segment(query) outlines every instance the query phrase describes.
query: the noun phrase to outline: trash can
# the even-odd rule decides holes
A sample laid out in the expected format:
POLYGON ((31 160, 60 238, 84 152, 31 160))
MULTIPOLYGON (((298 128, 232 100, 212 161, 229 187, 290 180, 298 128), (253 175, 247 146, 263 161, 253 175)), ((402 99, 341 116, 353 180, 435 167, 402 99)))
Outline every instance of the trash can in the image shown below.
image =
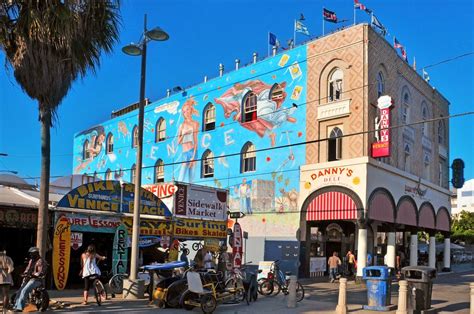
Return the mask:
POLYGON ((385 266, 372 266, 363 268, 363 279, 366 281, 368 305, 364 305, 364 309, 370 310, 387 311, 395 309, 397 305, 391 305, 391 282, 393 278, 395 273, 394 268, 385 266))
POLYGON ((410 266, 402 268, 402 274, 404 278, 408 283, 408 291, 409 309, 413 310, 413 314, 420 313, 423 311, 431 309, 432 288, 432 281, 436 276, 436 269, 434 268, 423 266, 410 266))

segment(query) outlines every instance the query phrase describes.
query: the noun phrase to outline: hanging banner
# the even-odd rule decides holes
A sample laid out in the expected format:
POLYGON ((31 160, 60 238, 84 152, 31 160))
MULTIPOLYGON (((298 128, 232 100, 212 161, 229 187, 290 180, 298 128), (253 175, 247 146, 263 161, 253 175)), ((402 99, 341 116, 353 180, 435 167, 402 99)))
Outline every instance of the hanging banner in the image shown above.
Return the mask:
POLYGON ((240 268, 242 264, 243 249, 242 236, 242 230, 239 223, 237 221, 234 225, 233 238, 233 246, 232 244, 233 252, 233 267, 236 268, 240 268))
POLYGON ((71 234, 70 225, 66 217, 60 217, 56 223, 54 230, 53 247, 53 254, 52 258, 53 262, 53 275, 55 284, 58 290, 62 290, 65 288, 68 276, 70 258, 71 234))
MULTIPOLYGON (((121 184, 120 181, 106 180, 108 181, 98 181, 84 184, 72 190, 59 201, 57 207, 62 208, 80 209, 120 213, 133 213, 134 194, 134 185, 129 183, 121 184)), ((141 188, 140 193, 141 198, 140 203, 140 213, 150 215, 171 217, 171 213, 165 204, 155 195, 151 192, 141 188)))
POLYGON ((372 158, 389 157, 390 155, 390 108, 392 105, 392 98, 387 95, 378 98, 378 102, 377 106, 380 112, 380 116, 375 118, 375 134, 376 142, 372 143, 372 158))
POLYGON ((71 246, 74 250, 78 250, 83 244, 83 233, 75 232, 71 232, 71 246))
POLYGON ((123 274, 127 272, 128 248, 128 234, 127 227, 122 224, 116 230, 113 245, 112 270, 114 275, 119 274, 123 274))

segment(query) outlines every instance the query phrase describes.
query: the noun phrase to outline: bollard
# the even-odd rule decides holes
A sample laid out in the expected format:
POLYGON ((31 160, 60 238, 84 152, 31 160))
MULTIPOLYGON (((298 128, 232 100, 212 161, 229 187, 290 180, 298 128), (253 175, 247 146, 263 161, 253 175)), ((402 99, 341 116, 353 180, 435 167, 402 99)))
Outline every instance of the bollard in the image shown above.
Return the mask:
POLYGON ((297 283, 296 285, 297 279, 297 277, 295 276, 290 276, 288 290, 287 307, 290 308, 295 308, 296 306, 296 291, 297 283))
POLYGON ((408 283, 406 280, 403 280, 399 281, 399 289, 398 308, 395 314, 407 314, 407 308, 408 288, 408 283))
POLYGON ((474 314, 474 283, 470 283, 470 314, 474 314))
POLYGON ((346 296, 347 280, 346 278, 342 278, 338 281, 340 281, 339 291, 338 304, 336 308, 336 314, 346 314, 348 309, 347 307, 346 300, 346 296))

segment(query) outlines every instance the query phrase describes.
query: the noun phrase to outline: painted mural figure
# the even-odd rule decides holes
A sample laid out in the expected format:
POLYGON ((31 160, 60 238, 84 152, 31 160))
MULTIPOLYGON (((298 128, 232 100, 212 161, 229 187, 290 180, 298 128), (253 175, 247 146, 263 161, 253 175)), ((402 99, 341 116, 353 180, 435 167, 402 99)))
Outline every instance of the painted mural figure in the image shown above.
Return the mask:
POLYGON ((75 173, 79 173, 82 169, 83 171, 97 156, 98 160, 97 170, 101 168, 105 165, 106 161, 105 146, 105 131, 103 126, 97 126, 82 132, 77 135, 80 136, 84 136, 90 139, 88 147, 83 147, 90 153, 90 158, 83 161, 75 168, 75 173))
POLYGON ((178 134, 178 142, 182 147, 182 162, 181 167, 179 175, 179 181, 185 181, 187 175, 189 184, 193 181, 196 161, 194 161, 197 154, 197 148, 198 142, 197 135, 199 131, 199 122, 193 119, 193 115, 198 115, 198 111, 193 107, 197 104, 193 98, 189 98, 184 104, 182 108, 182 113, 184 120, 179 127, 178 134))
POLYGON ((286 82, 281 82, 275 86, 267 84, 259 80, 252 80, 242 84, 237 83, 231 88, 226 91, 220 98, 216 98, 215 102, 223 107, 225 117, 229 118, 235 113, 233 120, 238 121, 244 127, 256 133, 261 137, 266 136, 270 137, 272 147, 275 146, 275 136, 274 129, 286 122, 296 123, 296 119, 291 116, 297 108, 294 106, 287 109, 281 109, 287 95, 285 91, 286 82), (242 122, 241 115, 242 101, 248 92, 253 92, 257 97, 257 118, 251 121, 246 122, 242 122))
POLYGON ((240 211, 248 214, 252 214, 253 212, 251 206, 251 187, 248 183, 247 185, 247 180, 244 178, 239 186, 237 193, 239 195, 240 205, 240 211))

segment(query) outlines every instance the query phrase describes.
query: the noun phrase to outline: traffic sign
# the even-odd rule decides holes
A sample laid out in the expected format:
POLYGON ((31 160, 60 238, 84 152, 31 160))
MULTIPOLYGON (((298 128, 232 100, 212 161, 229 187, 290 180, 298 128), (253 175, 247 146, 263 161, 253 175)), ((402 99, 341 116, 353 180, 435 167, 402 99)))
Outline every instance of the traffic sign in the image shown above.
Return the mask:
POLYGON ((241 212, 229 212, 229 216, 231 219, 235 219, 242 218, 246 215, 245 214, 241 212))

